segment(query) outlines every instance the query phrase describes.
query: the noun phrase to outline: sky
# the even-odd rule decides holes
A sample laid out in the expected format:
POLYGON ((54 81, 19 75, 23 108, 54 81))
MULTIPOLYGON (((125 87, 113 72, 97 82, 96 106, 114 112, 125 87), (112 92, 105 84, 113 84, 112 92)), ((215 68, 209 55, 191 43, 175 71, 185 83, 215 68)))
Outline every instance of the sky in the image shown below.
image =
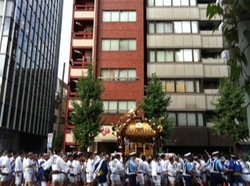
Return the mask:
POLYGON ((72 15, 73 7, 73 0, 64 0, 62 23, 61 35, 60 50, 59 59, 58 78, 61 79, 62 79, 63 73, 63 66, 65 62, 64 82, 68 83, 68 72, 70 49, 71 30, 72 15))

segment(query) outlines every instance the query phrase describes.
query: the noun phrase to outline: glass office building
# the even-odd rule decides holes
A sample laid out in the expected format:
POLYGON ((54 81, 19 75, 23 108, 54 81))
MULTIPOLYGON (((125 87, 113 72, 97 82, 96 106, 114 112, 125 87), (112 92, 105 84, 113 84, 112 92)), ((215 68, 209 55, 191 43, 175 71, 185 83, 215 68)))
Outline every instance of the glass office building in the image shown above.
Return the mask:
POLYGON ((52 131, 54 112, 54 99, 58 67, 59 51, 63 1, 59 0, 0 0, 0 134, 0 150, 8 148, 14 149, 33 150, 43 150, 46 146, 47 133, 52 131))

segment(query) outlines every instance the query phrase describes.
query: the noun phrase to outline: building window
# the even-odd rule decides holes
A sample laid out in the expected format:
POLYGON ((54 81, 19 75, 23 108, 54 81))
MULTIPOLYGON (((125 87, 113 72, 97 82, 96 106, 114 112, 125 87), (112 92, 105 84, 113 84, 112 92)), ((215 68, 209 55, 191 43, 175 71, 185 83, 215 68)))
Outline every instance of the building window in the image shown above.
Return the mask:
POLYGON ((199 93, 201 92, 200 87, 200 80, 165 80, 167 81, 162 81, 163 89, 165 92, 172 93, 199 93))
POLYGON ((148 25, 148 33, 155 33, 159 34, 172 33, 198 33, 198 21, 175 21, 171 22, 167 21, 158 21, 154 22, 149 22, 148 25))
POLYGON ((204 127, 204 124, 203 113, 199 112, 170 112, 169 111, 168 116, 173 118, 174 120, 175 118, 175 125, 178 126, 185 126, 196 127, 196 126, 200 127, 204 127))
POLYGON ((122 100, 109 101, 105 100, 107 101, 103 101, 104 109, 104 113, 114 114, 121 113, 125 113, 129 111, 131 109, 136 107, 136 101, 130 101, 126 100, 120 101, 122 100))
POLYGON ((147 5, 150 6, 196 6, 197 4, 196 0, 147 0, 147 5))
POLYGON ((149 53, 149 58, 150 62, 199 62, 200 60, 200 50, 198 49, 179 49, 171 50, 161 49, 158 49, 154 50, 150 50, 149 53))
POLYGON ((136 11, 103 11, 103 22, 136 22, 136 11))
POLYGON ((136 80, 136 70, 134 69, 101 69, 101 79, 105 81, 132 81, 136 80))
POLYGON ((136 40, 134 39, 103 39, 102 42, 102 51, 135 51, 136 49, 136 40))

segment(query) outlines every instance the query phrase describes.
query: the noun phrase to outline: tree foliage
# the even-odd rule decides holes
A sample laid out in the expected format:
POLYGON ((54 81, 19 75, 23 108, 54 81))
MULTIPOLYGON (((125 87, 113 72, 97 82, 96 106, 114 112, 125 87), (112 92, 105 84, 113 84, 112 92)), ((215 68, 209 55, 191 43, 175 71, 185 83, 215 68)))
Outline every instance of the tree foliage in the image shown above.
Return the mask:
POLYGON ((145 118, 149 119, 153 124, 153 128, 157 128, 162 127, 162 133, 161 138, 162 136, 162 142, 164 142, 171 136, 171 132, 173 128, 174 120, 173 118, 168 117, 167 111, 167 107, 170 105, 171 101, 171 97, 166 95, 162 88, 162 84, 157 77, 155 73, 154 74, 153 73, 150 81, 149 81, 147 86, 145 86, 145 95, 141 104, 141 107, 143 111, 145 118))
MULTIPOLYGON (((247 29, 243 30, 243 38, 239 40, 239 24, 243 21, 250 20, 250 0, 228 0, 224 4, 216 3, 207 5, 207 18, 211 19, 216 16, 221 16, 223 19, 222 29, 223 35, 225 39, 226 45, 230 52, 230 58, 228 61, 228 65, 231 67, 230 76, 229 76, 232 81, 238 81, 241 76, 245 78, 244 85, 246 92, 250 93, 250 79, 247 72, 245 71, 248 64, 246 56, 246 50, 249 49, 250 41, 250 30, 247 29), (248 42, 247 46, 243 42, 247 40, 248 42)), ((218 29, 220 25, 216 25, 214 29, 218 29)))
POLYGON ((101 100, 101 96, 104 90, 104 88, 101 81, 95 78, 93 74, 93 69, 92 65, 89 65, 87 76, 82 76, 77 83, 76 93, 79 98, 81 102, 73 101, 74 110, 71 114, 71 121, 74 126, 73 132, 74 136, 74 140, 79 143, 79 150, 86 151, 89 146, 91 145, 94 140, 95 136, 99 135, 101 121, 101 117, 103 113, 103 103, 101 100))
POLYGON ((240 141, 248 138, 247 114, 244 96, 244 91, 238 84, 234 83, 227 78, 222 82, 219 91, 220 98, 219 96, 218 100, 212 105, 214 105, 216 114, 213 120, 214 124, 213 128, 214 128, 216 132, 220 135, 223 135, 230 136, 234 142, 238 142, 240 141))

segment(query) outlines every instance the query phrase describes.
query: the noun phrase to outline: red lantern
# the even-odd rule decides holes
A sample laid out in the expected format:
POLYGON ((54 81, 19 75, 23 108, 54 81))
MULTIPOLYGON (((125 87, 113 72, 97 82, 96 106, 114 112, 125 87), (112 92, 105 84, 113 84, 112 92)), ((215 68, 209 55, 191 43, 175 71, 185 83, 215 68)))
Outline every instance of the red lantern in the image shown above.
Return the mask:
POLYGON ((105 128, 106 135, 107 134, 109 134, 110 133, 110 129, 109 128, 105 128))
POLYGON ((106 133, 104 129, 102 132, 103 137, 104 136, 106 136, 106 133))

